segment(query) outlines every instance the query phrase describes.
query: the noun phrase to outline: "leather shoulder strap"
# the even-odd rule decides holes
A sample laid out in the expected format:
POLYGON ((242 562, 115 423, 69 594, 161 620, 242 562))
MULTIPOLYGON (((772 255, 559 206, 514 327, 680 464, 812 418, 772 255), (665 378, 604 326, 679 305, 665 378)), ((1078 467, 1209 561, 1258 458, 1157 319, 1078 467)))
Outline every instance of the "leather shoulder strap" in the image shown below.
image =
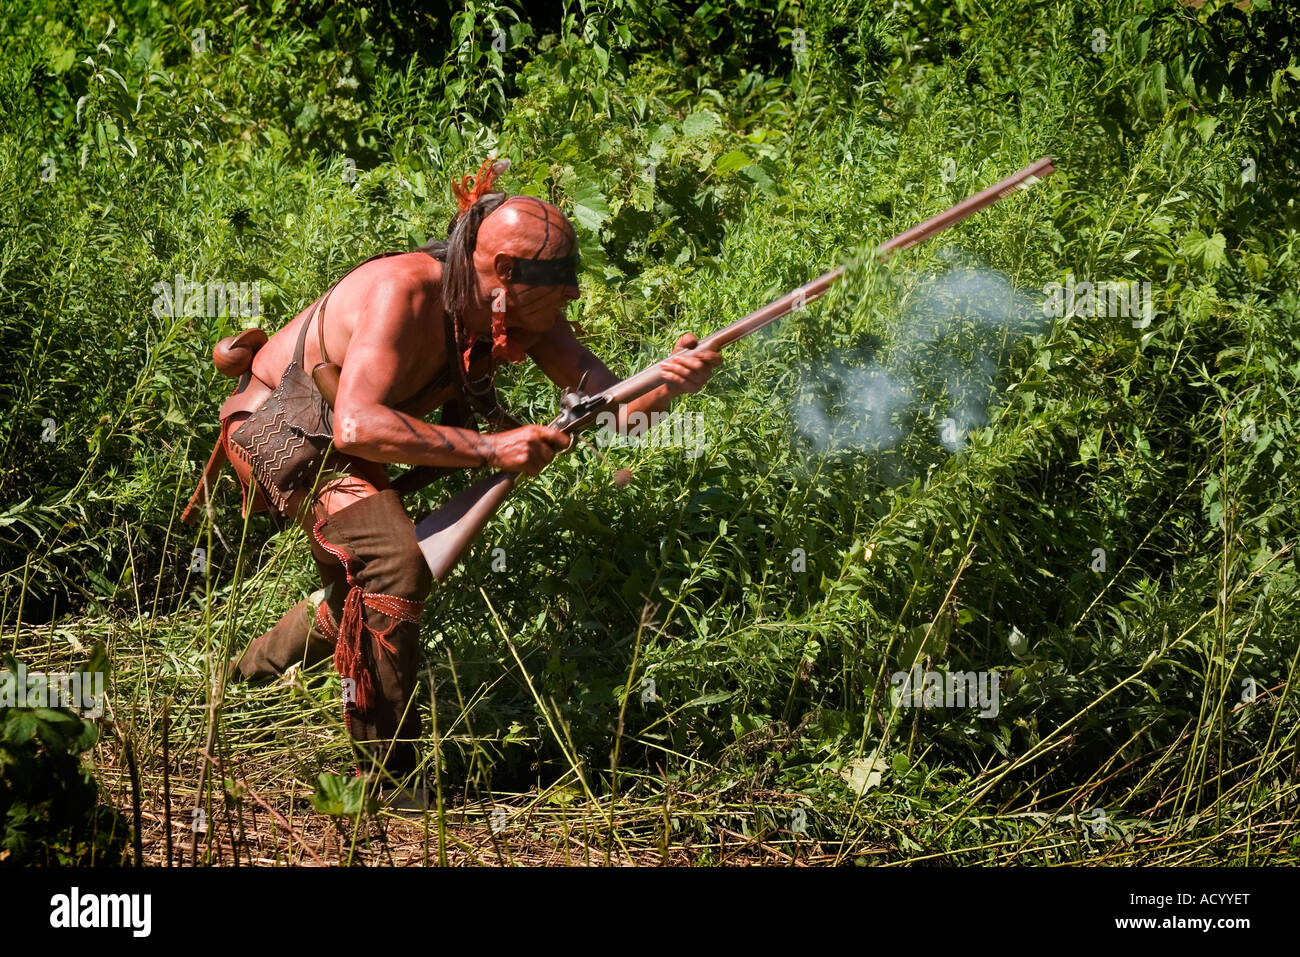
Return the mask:
POLYGON ((305 341, 307 333, 313 317, 317 311, 317 307, 314 305, 312 311, 308 314, 298 335, 293 357, 293 361, 301 368, 303 362, 305 341))

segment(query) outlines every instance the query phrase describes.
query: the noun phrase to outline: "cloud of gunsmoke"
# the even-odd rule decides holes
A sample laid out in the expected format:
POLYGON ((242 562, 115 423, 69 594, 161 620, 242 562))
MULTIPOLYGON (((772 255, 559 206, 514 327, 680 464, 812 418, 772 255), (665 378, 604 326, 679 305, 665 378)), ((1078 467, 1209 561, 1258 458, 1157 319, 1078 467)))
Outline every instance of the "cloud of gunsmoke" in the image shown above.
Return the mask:
POLYGON ((824 452, 881 451, 895 447, 910 431, 928 422, 935 440, 954 453, 964 447, 970 431, 984 424, 998 394, 997 377, 1016 341, 1046 327, 1041 303, 1016 290, 1002 273, 978 266, 959 263, 919 286, 878 354, 861 365, 832 356, 795 398, 793 413, 798 432, 824 452))

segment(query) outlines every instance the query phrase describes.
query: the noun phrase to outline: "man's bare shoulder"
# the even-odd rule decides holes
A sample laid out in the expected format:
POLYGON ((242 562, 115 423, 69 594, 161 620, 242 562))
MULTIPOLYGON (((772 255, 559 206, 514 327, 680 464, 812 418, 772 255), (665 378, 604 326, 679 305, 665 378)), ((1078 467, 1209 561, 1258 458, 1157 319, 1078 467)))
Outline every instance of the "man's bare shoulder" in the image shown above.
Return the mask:
POLYGON ((354 333, 370 338, 373 334, 388 340, 404 340, 409 336, 425 337, 429 323, 437 323, 442 317, 441 290, 442 264, 422 251, 388 257, 369 263, 358 269, 337 287, 328 304, 329 322, 335 326, 326 333, 331 343, 336 334, 343 332, 350 341, 354 333))
MULTIPOLYGON (((345 302, 338 312, 338 322, 327 316, 326 336, 331 356, 342 356, 341 388, 354 395, 372 393, 371 399, 389 405, 408 400, 426 386, 446 361, 442 329, 441 263, 422 252, 385 257, 356 270, 356 283, 349 289, 340 288, 335 295, 345 302)), ((334 313, 334 299, 330 299, 329 312, 334 313)))
POLYGON ((366 264, 357 270, 339 285, 336 295, 352 300, 382 297, 410 298, 414 301, 441 298, 442 263, 421 251, 391 256, 366 264))
MULTIPOLYGON (((330 293, 325 309, 324 336, 330 361, 341 362, 349 351, 356 333, 369 342, 388 343, 388 347, 404 352, 414 343, 429 343, 441 354, 441 338, 430 341, 428 328, 442 319, 441 293, 442 263, 420 251, 390 256, 366 263, 345 276, 330 293)), ((314 314, 321 303, 319 298, 274 334, 254 359, 253 374, 266 384, 277 383, 291 356, 303 322, 312 321, 304 343, 304 367, 309 370, 322 359, 319 343, 321 316, 314 314)))

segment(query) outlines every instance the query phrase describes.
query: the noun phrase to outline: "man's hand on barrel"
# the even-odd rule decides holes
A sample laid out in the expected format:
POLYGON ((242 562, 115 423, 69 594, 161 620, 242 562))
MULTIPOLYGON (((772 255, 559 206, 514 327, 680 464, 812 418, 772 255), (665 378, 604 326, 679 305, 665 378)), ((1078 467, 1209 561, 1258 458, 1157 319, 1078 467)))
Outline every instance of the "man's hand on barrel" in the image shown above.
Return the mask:
POLYGON ((723 361, 720 353, 714 350, 684 351, 694 350, 698 343, 696 336, 687 332, 677 340, 672 354, 661 361, 659 365, 661 375, 668 388, 669 397, 700 391, 723 361))
POLYGON ((565 432, 546 426, 533 424, 502 432, 488 437, 493 445, 486 464, 491 467, 536 476, 559 452, 568 449, 571 439, 565 432))

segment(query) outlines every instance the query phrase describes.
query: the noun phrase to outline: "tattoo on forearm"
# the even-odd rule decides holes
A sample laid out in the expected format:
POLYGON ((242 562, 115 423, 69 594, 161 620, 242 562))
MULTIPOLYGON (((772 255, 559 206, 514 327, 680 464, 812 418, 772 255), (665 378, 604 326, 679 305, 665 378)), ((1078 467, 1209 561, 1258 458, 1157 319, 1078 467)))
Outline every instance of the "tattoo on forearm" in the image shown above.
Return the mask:
POLYGON ((412 439, 418 442, 423 452, 429 455, 443 457, 449 455, 474 456, 478 460, 466 467, 480 467, 490 465, 492 461, 493 445, 490 438, 472 430, 432 425, 418 420, 405 413, 389 408, 390 415, 405 429, 412 439), (413 421, 419 421, 419 425, 425 426, 424 430, 419 430, 413 421))
POLYGON ((402 425, 413 438, 419 438, 420 434, 411 423, 411 417, 396 410, 390 408, 389 411, 393 418, 402 425))
POLYGON ((488 438, 474 432, 470 442, 480 459, 479 466, 487 466, 491 464, 492 454, 492 443, 488 438))
POLYGON ((489 438, 471 430, 455 429, 444 427, 431 426, 431 434, 424 443, 425 451, 434 455, 456 454, 475 457, 477 461, 470 464, 466 467, 479 467, 489 465, 492 459, 492 444, 489 438))

